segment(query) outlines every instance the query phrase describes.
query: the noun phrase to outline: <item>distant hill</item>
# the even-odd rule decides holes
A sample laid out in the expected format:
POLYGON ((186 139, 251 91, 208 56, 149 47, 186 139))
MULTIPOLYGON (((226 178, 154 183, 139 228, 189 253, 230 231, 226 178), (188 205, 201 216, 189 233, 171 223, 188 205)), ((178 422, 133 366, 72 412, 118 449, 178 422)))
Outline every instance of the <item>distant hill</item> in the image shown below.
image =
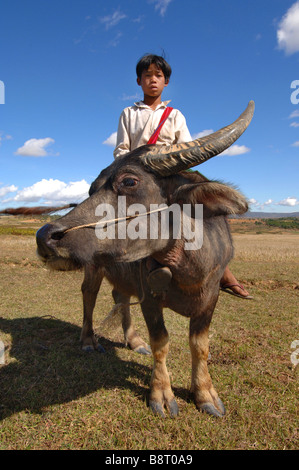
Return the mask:
POLYGON ((251 212, 249 211, 242 215, 231 216, 233 217, 231 218, 249 218, 253 219, 262 218, 268 219, 266 218, 285 218, 292 217, 299 218, 299 212, 288 213, 260 212, 251 212))

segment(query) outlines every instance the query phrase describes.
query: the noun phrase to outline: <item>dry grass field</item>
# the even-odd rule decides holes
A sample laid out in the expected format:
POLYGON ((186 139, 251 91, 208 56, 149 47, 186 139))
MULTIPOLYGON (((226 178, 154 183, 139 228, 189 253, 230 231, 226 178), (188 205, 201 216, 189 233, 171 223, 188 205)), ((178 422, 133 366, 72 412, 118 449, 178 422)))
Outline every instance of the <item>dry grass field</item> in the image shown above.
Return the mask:
MULTIPOLYGON (((83 353, 78 345, 82 318, 81 292, 82 272, 48 272, 36 258, 34 233, 42 222, 1 217, 0 224, 0 339, 5 347, 4 363, 0 367, 0 450, 26 449, 45 450, 52 449, 147 450, 219 450, 238 449, 259 450, 296 449, 298 445, 298 367, 291 361, 292 343, 299 339, 298 322, 299 276, 299 231, 281 230, 257 226, 251 221, 235 221, 231 223, 235 247, 235 257, 230 266, 240 281, 248 288, 255 300, 245 301, 221 292, 210 330, 210 352, 209 370, 215 387, 228 410, 223 420, 198 412, 189 395, 191 365, 188 341, 188 320, 169 310, 165 310, 165 322, 170 335, 168 367, 180 411, 179 417, 162 419, 152 415, 147 406, 147 397, 152 365, 152 357, 139 355, 124 347, 121 329, 101 330, 101 322, 113 305, 110 286, 104 281, 95 311, 95 323, 101 344, 105 347, 106 353, 83 353)), ((138 331, 147 342, 148 336, 139 307, 135 305, 132 309, 138 331)))

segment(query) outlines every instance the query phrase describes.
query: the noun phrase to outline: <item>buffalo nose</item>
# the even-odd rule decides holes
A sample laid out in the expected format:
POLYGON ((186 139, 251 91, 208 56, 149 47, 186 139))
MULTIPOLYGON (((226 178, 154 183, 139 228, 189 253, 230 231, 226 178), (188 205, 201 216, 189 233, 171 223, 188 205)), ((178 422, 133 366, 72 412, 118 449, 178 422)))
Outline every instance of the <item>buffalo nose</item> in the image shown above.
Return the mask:
POLYGON ((37 231, 36 236, 36 241, 38 246, 38 250, 41 255, 45 256, 50 253, 51 249, 53 249, 57 241, 62 239, 65 233, 65 229, 59 226, 50 224, 46 224, 37 231))

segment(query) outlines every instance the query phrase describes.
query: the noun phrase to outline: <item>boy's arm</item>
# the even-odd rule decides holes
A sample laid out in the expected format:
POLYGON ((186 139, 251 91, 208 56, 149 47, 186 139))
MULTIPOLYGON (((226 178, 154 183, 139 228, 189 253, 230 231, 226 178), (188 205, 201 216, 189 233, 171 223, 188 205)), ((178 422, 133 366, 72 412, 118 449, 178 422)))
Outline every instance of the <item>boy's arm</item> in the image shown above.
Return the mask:
POLYGON ((175 143, 181 143, 193 141, 186 123, 186 120, 182 113, 178 110, 177 109, 177 113, 175 117, 175 143))
POLYGON ((130 152, 131 148, 130 135, 129 137, 128 128, 128 119, 126 113, 123 111, 120 117, 118 127, 117 135, 116 146, 113 153, 114 157, 115 158, 116 158, 126 153, 130 152))

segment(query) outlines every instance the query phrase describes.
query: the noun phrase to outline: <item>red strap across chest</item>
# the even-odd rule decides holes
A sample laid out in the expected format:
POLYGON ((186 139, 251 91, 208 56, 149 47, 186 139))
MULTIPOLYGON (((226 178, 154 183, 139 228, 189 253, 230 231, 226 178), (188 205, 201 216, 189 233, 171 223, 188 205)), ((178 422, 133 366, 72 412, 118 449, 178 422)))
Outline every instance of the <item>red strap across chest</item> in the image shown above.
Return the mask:
POLYGON ((170 113, 173 109, 172 107, 166 107, 163 113, 158 126, 152 135, 147 143, 148 144, 156 144, 158 137, 162 128, 170 113))

